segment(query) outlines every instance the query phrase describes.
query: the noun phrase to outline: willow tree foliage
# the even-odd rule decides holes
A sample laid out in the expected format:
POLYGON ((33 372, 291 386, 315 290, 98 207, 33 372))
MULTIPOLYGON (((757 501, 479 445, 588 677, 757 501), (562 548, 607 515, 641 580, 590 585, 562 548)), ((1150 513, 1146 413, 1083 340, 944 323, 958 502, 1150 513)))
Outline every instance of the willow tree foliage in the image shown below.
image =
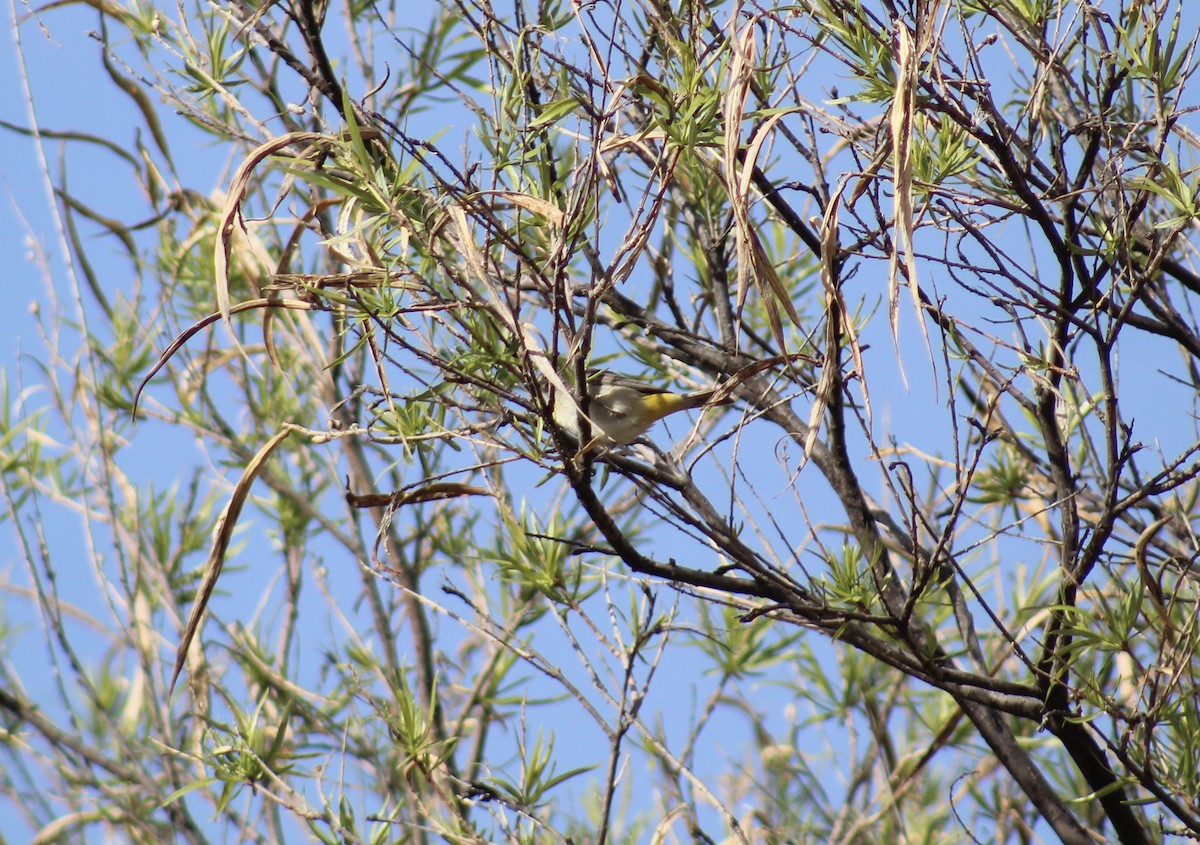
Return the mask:
MULTIPOLYGON (((324 3, 88 2, 98 56, 72 59, 101 76, 131 123, 7 124, 45 152, 64 252, 45 260, 43 305, 6 382, 2 485, 12 537, 4 607, 36 622, 4 629, 3 807, 40 841, 465 842, 1147 842, 1200 837, 1199 583, 1200 270, 1197 266, 1196 10, 1183 0, 816 1, 795 5, 654 0, 324 3), (589 443, 588 390, 577 391, 577 437, 554 423, 553 399, 596 366, 674 391, 714 389, 730 400, 669 417, 629 447, 589 443), (76 186, 85 165, 137 198, 76 186)), ((79 6, 52 2, 16 23, 24 45, 79 23, 79 6)))

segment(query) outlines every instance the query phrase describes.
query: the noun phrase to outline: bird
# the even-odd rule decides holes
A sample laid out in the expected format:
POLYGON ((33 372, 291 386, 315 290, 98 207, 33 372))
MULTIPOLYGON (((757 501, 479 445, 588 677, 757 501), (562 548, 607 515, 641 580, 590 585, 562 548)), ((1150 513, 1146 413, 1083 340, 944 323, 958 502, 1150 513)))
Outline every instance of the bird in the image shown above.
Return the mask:
MULTIPOLYGON (((712 405, 726 405, 733 402, 728 385, 683 393, 674 392, 609 370, 597 369, 588 372, 586 417, 590 425, 592 440, 582 452, 598 445, 607 447, 627 445, 637 440, 656 422, 676 412, 712 405)), ((553 418, 558 427, 580 440, 580 417, 583 403, 580 397, 567 395, 560 387, 553 387, 553 418)))

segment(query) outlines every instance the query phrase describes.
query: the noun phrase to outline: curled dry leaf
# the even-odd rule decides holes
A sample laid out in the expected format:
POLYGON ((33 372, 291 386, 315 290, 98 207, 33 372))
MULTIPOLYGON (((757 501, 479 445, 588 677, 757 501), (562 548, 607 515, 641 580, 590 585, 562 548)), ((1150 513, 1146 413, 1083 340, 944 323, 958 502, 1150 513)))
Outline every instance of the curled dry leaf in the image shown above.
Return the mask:
POLYGON ((168 698, 172 694, 191 645, 198 633, 202 617, 223 567, 230 540, 254 479, 269 456, 291 433, 291 427, 285 427, 262 447, 246 466, 216 527, 213 546, 205 566, 201 584, 184 630, 183 636, 177 650, 174 666, 168 689, 168 698))
MULTIPOLYGON (((216 312, 197 321, 180 333, 161 355, 155 364, 143 379, 135 392, 131 413, 131 417, 136 418, 140 397, 150 381, 174 355, 183 346, 200 330, 223 318, 221 312, 216 312)), ((231 307, 229 313, 233 314, 260 308, 284 308, 293 310, 308 311, 314 308, 313 304, 300 300, 280 299, 276 297, 268 297, 246 301, 231 307)))
POLYGON ((347 491, 346 496, 347 502, 354 508, 393 507, 467 496, 487 496, 492 494, 486 489, 456 482, 440 482, 419 485, 415 487, 390 493, 377 493, 357 494, 347 491))

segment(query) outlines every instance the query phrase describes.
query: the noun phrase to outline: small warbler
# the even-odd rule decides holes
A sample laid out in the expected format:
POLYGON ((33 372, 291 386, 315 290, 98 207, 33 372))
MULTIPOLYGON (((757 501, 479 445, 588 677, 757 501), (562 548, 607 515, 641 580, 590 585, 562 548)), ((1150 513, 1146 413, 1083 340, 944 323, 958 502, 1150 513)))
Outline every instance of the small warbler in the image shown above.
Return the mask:
MULTIPOLYGON (((633 442, 659 420, 678 411, 697 408, 710 404, 730 404, 733 400, 727 395, 717 397, 723 388, 713 388, 681 394, 641 382, 632 378, 604 370, 594 370, 589 373, 587 391, 589 399, 586 412, 590 424, 592 439, 588 445, 625 445, 633 442)), ((578 439, 580 431, 579 418, 583 401, 566 396, 556 387, 553 408, 553 419, 558 426, 578 439)))

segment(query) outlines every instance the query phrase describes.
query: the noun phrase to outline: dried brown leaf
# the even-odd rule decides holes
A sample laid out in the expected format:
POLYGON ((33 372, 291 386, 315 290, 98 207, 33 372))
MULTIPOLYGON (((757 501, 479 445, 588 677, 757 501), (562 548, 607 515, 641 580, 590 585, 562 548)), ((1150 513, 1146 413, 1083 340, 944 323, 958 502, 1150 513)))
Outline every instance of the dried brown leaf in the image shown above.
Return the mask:
POLYGON ((172 694, 192 643, 198 634, 202 617, 223 567, 226 553, 239 517, 254 480, 269 456, 290 435, 292 428, 286 427, 267 442, 255 455, 247 465, 234 489, 229 502, 218 521, 213 546, 205 566, 202 581, 179 644, 168 690, 168 698, 172 694))

